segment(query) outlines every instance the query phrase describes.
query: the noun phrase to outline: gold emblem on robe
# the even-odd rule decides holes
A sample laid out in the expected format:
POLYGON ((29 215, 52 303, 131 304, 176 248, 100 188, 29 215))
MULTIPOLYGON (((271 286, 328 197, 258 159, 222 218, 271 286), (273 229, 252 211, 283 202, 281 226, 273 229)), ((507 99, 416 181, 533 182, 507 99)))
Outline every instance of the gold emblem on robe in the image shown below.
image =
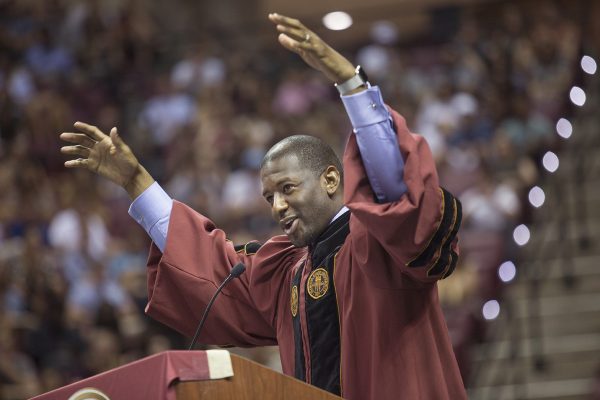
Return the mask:
POLYGON ((308 278, 307 283, 307 289, 310 296, 315 300, 320 298, 326 294, 328 290, 329 286, 329 279, 328 272, 323 268, 318 268, 312 272, 308 278))
POLYGON ((295 284, 292 288, 291 293, 291 298, 290 302, 291 308, 291 312, 293 317, 297 317, 296 316, 298 312, 298 288, 295 284))

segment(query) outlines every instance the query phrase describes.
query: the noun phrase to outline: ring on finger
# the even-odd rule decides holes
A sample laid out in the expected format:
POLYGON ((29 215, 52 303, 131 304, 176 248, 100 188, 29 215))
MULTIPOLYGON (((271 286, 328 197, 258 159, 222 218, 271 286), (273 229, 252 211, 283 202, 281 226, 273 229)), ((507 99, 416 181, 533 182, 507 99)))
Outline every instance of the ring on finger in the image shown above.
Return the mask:
POLYGON ((306 33, 304 37, 304 42, 308 42, 309 41, 311 37, 309 33, 306 33))

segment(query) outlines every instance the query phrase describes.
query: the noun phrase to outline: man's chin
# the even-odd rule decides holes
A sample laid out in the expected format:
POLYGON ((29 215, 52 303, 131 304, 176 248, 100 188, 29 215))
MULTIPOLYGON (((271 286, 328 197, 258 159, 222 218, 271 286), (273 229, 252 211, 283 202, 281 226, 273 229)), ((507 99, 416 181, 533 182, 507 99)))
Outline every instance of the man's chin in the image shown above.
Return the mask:
POLYGON ((308 246, 315 238, 313 239, 311 235, 303 234, 305 235, 289 235, 287 236, 289 241, 296 247, 300 248, 308 246))
POLYGON ((289 241, 296 247, 301 248, 301 247, 305 247, 309 244, 306 241, 301 239, 288 236, 289 241))
POLYGON ((308 243, 304 235, 293 234, 291 235, 287 235, 288 240, 296 247, 304 247, 308 245, 308 243))

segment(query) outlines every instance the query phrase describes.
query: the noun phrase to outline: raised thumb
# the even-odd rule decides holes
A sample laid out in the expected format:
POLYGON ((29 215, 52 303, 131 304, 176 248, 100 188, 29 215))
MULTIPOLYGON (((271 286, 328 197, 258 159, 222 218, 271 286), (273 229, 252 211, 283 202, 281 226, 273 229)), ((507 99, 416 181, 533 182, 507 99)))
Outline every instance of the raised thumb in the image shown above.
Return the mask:
POLYGON ((118 148, 122 148, 125 144, 122 139, 120 135, 119 135, 116 127, 113 127, 110 132, 110 137, 114 145, 118 148))

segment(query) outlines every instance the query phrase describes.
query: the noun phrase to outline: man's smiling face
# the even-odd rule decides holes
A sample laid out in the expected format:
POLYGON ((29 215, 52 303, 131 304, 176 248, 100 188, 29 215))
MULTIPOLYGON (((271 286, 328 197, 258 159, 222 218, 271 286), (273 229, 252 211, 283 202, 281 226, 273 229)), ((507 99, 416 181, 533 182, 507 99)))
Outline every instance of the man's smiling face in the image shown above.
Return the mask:
POLYGON ((278 223, 291 242, 297 247, 303 247, 315 241, 326 228, 333 217, 340 207, 332 198, 339 184, 339 179, 332 191, 328 170, 319 175, 314 171, 301 165, 297 155, 289 154, 271 160, 265 163, 261 169, 261 176, 263 195, 271 207, 272 216, 278 223))

